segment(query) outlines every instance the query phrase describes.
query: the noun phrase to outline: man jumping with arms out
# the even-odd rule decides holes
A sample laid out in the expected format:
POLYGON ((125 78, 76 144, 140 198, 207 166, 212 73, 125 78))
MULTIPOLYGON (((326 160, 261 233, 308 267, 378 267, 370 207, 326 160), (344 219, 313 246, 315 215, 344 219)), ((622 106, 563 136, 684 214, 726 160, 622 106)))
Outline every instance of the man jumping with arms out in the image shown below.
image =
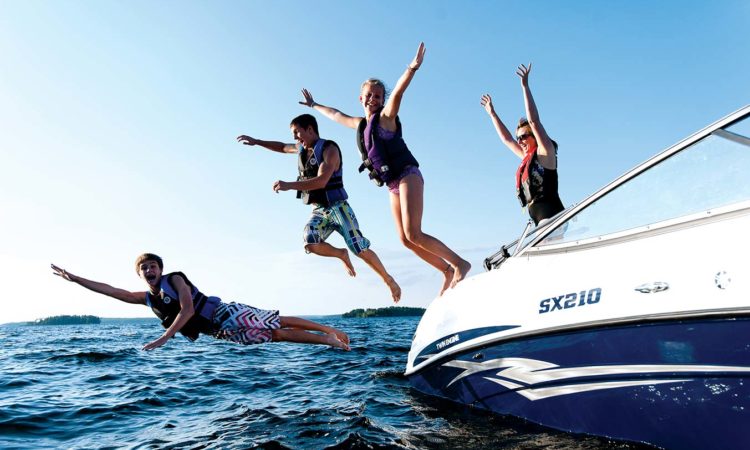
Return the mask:
POLYGON ((236 302, 225 303, 218 297, 206 296, 197 289, 182 272, 163 273, 163 260, 155 254, 145 253, 137 258, 135 266, 138 276, 146 282, 149 290, 142 292, 132 292, 77 276, 55 265, 51 265, 55 275, 80 285, 92 291, 112 297, 127 303, 148 305, 162 322, 165 332, 157 339, 143 346, 143 350, 151 350, 166 344, 178 331, 193 342, 202 334, 209 334, 216 338, 246 345, 270 342, 289 342, 327 345, 349 351, 349 337, 340 330, 301 318, 281 316, 277 310, 264 310, 236 302))
POLYGON ((303 202, 314 206, 312 216, 305 227, 305 251, 322 256, 338 258, 343 262, 349 275, 356 275, 347 250, 343 248, 336 248, 325 241, 334 230, 341 234, 350 250, 368 264, 383 280, 390 290, 394 302, 399 302, 401 294, 400 287, 386 270, 376 253, 370 247, 370 242, 362 234, 353 211, 347 200, 348 196, 343 185, 341 155, 340 149, 334 141, 320 139, 317 123, 314 117, 308 114, 304 114, 293 119, 290 126, 293 137, 297 144, 260 140, 247 135, 242 135, 237 138, 238 142, 252 146, 257 145, 276 152, 296 155, 298 159, 299 181, 290 182, 278 180, 272 185, 275 192, 291 190, 298 190, 298 196, 303 202))

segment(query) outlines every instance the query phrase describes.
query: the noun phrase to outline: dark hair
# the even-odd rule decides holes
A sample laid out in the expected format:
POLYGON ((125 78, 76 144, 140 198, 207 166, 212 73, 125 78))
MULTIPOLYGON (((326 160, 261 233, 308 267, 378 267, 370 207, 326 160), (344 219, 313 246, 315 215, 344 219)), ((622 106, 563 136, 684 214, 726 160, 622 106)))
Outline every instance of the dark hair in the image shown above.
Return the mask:
POLYGON ((296 125, 306 130, 309 126, 312 126, 315 133, 319 135, 318 126, 317 122, 314 116, 307 114, 303 114, 296 117, 290 122, 290 127, 296 125))
POLYGON ((136 258, 135 267, 137 273, 140 269, 140 265, 147 261, 155 261, 158 265, 161 270, 163 270, 163 262, 162 258, 155 254, 151 253, 144 253, 140 255, 136 258))

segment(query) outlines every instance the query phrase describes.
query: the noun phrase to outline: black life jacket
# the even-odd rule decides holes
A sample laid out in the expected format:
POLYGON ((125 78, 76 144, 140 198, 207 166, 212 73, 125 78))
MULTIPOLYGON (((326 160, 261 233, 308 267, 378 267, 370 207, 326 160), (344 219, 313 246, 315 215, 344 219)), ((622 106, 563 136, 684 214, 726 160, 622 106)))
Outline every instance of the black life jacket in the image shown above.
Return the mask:
POLYGON ((395 179, 402 173, 405 167, 410 165, 418 167, 418 162, 409 150, 402 137, 402 129, 400 121, 396 116, 397 129, 394 137, 388 141, 378 137, 377 128, 380 117, 380 111, 374 113, 369 123, 364 117, 360 122, 357 129, 357 143, 363 163, 357 168, 360 173, 367 169, 369 178, 379 186, 395 179))
MULTIPOLYGON (((544 199, 552 201, 559 200, 558 185, 558 175, 556 170, 544 168, 538 160, 537 149, 525 155, 516 172, 516 191, 518 199, 522 206, 526 206, 530 203, 544 199)), ((557 152, 557 144, 553 141, 555 148, 557 152)))
POLYGON ((200 333, 212 334, 213 330, 212 320, 214 312, 221 300, 217 297, 208 297, 201 293, 188 279, 182 272, 173 272, 161 277, 160 284, 160 291, 158 295, 153 295, 148 291, 146 295, 146 303, 160 320, 163 328, 169 328, 181 310, 178 293, 172 282, 171 278, 176 275, 181 276, 190 289, 194 307, 194 316, 178 331, 192 341, 196 340, 200 333))
MULTIPOLYGON (((338 201, 345 200, 348 196, 344 188, 342 174, 343 162, 339 148, 340 163, 338 169, 335 170, 324 188, 310 191, 297 191, 297 198, 301 198, 304 204, 316 204, 324 206, 328 206, 338 201)), ((323 156, 324 148, 327 143, 331 143, 337 146, 335 142, 319 139, 313 147, 313 156, 307 159, 308 151, 301 145, 298 150, 298 168, 299 172, 298 181, 306 180, 318 176, 319 166, 324 160, 323 156)))

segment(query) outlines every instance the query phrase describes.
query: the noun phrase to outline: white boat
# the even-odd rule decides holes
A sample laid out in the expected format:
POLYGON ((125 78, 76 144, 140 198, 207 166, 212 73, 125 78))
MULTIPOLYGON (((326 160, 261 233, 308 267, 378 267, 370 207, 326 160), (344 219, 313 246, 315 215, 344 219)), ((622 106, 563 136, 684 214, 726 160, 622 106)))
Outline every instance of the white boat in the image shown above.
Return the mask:
POLYGON ((746 106, 646 161, 537 229, 527 228, 516 243, 505 246, 485 262, 488 271, 465 280, 430 304, 416 329, 405 373, 416 390, 561 430, 649 444, 672 449, 750 448, 750 106, 746 106))

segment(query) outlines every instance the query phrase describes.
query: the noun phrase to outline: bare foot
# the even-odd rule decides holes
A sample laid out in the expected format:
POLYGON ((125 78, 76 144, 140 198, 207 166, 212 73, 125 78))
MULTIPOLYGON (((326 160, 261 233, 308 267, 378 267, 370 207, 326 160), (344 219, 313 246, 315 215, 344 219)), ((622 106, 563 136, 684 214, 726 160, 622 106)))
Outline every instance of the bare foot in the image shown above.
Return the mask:
POLYGON ((349 255, 348 251, 346 249, 342 249, 342 253, 340 257, 339 258, 341 259, 344 264, 348 274, 353 277, 355 277, 356 273, 351 261, 349 255))
POLYGON ((326 331, 326 334, 332 334, 336 336, 340 341, 348 345, 350 341, 348 335, 342 331, 337 329, 333 327, 328 327, 328 331, 326 331))
POLYGON ((462 260, 461 261, 456 269, 452 279, 450 287, 453 288, 457 285, 456 284, 465 278, 471 268, 471 264, 468 261, 462 260))
POLYGON ((400 287, 392 277, 390 277, 388 282, 387 280, 386 283, 391 291, 394 303, 398 303, 401 297, 401 289, 400 287))
POLYGON ((343 342, 333 333, 327 334, 326 343, 332 347, 341 349, 345 351, 350 351, 350 347, 347 343, 343 342))
POLYGON ((442 296, 445 291, 450 287, 451 287, 451 283, 454 277, 454 270, 452 266, 448 265, 448 266, 443 272, 444 277, 444 281, 440 291, 439 296, 442 296))

